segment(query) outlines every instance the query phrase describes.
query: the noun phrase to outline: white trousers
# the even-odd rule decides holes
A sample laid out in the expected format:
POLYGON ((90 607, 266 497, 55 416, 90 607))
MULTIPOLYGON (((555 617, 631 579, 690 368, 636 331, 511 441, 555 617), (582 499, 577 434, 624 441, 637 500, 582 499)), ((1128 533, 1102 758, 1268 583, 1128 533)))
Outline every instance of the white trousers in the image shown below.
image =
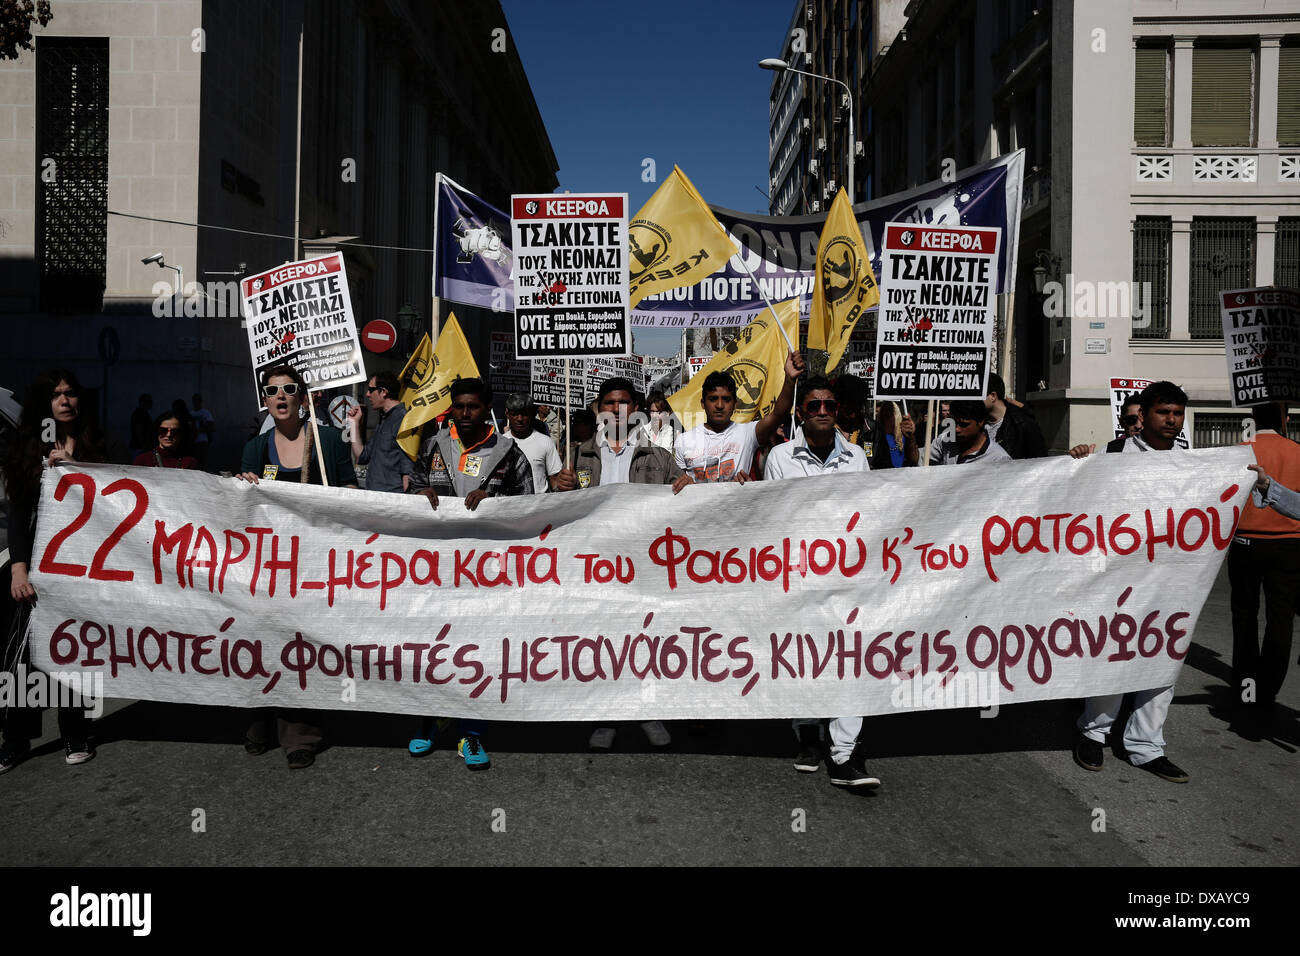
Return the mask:
MULTIPOLYGON (((859 736, 863 721, 861 717, 839 717, 830 720, 830 731, 831 741, 830 754, 834 763, 841 764, 848 760, 852 753, 859 736)), ((792 722, 797 739, 799 735, 799 728, 803 726, 817 726, 820 732, 821 718, 796 718, 792 722)))
MULTIPOLYGON (((1174 695, 1174 686, 1134 692, 1134 708, 1125 728, 1123 742, 1133 764, 1141 765, 1164 755, 1165 741, 1163 735, 1163 726, 1174 695)), ((1122 705, 1124 694, 1088 697, 1077 725, 1079 730, 1092 740, 1103 744, 1122 705)))

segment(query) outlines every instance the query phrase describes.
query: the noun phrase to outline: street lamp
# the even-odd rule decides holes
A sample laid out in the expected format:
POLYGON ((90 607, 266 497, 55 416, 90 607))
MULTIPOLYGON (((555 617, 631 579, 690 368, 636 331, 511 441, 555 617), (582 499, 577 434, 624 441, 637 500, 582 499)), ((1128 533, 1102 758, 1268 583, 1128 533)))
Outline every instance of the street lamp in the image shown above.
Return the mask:
POLYGON ((856 132, 853 116, 853 100, 851 88, 844 82, 832 77, 800 70, 791 66, 784 60, 777 58, 767 58, 758 62, 761 68, 777 72, 788 71, 837 84, 844 88, 848 103, 849 121, 847 180, 850 204, 855 201, 855 175, 856 132))
POLYGON ((1038 294, 1043 294, 1049 277, 1054 281, 1059 277, 1062 258, 1046 249, 1041 249, 1034 252, 1036 265, 1033 271, 1035 290, 1038 294))
POLYGON ((163 254, 161 252, 142 258, 142 264, 156 264, 161 268, 171 269, 177 273, 176 296, 179 308, 178 312, 183 314, 183 291, 184 287, 183 278, 183 267, 166 265, 163 254))

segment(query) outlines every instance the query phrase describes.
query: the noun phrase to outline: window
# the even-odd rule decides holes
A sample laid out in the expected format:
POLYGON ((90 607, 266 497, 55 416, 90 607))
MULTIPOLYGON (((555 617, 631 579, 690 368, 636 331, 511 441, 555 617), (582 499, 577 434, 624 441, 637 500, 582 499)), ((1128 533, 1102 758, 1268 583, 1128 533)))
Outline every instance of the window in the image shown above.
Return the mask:
MULTIPOLYGON (((1194 412, 1193 422, 1192 447, 1196 449, 1233 446, 1240 444, 1243 439, 1245 420, 1250 415, 1246 412, 1226 413, 1216 413, 1194 412)), ((1288 422, 1287 435, 1293 440, 1300 440, 1300 419, 1292 415, 1288 422)))
POLYGON ((1251 218, 1198 217, 1192 219, 1190 245, 1190 287, 1189 318, 1190 334, 1193 339, 1213 339, 1222 337, 1219 295, 1220 291, 1253 287, 1255 274, 1255 220, 1251 218))
POLYGON ((1167 146, 1169 142, 1168 123, 1168 50, 1166 46, 1139 45, 1135 52, 1135 91, 1134 136, 1135 143, 1140 146, 1167 146))
POLYGON ((1252 146, 1254 141, 1254 49, 1246 46, 1203 46, 1198 44, 1193 51, 1192 104, 1191 134, 1193 146, 1252 146))
POLYGON ((50 311, 101 311, 106 278, 106 236, 108 180, 108 41, 104 38, 41 38, 37 40, 36 63, 36 238, 41 308, 50 311))
POLYGON ((1277 137, 1280 145, 1300 145, 1300 44, 1293 43, 1281 46, 1279 58, 1277 137))
POLYGON ((1274 285, 1300 290, 1300 217, 1283 217, 1278 220, 1276 229, 1275 244, 1274 285))
POLYGON ((1165 339, 1169 337, 1169 287, 1171 244, 1171 217, 1144 217, 1138 216, 1134 226, 1133 280, 1137 287, 1136 301, 1140 299, 1146 311, 1142 318, 1134 315, 1133 338, 1165 339))

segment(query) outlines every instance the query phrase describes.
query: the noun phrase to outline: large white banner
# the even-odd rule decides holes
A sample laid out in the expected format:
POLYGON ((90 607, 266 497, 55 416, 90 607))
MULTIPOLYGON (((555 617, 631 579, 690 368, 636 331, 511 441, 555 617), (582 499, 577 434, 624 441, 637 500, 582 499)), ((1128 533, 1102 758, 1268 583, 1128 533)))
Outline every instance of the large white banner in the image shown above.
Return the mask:
POLYGON ((34 554, 33 658, 43 670, 102 672, 106 696, 244 706, 275 705, 521 720, 741 718, 874 714, 924 707, 973 705, 971 687, 1003 704, 1159 687, 1174 683, 1251 483, 1248 447, 1180 453, 1043 459, 985 467, 939 467, 684 489, 621 485, 514 499, 485 499, 473 513, 458 499, 443 499, 436 512, 420 497, 265 482, 257 486, 192 472, 110 466, 58 467, 45 475, 34 554))

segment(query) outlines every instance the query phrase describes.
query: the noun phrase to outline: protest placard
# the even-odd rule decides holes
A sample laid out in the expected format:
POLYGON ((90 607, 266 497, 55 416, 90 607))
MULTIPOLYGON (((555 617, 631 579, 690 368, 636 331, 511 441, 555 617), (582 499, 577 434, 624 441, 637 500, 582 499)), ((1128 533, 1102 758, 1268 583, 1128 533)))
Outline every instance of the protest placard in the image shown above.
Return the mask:
POLYGON ((501 395, 516 393, 528 394, 531 387, 532 370, 528 361, 517 360, 514 356, 514 335, 509 332, 492 332, 490 336, 489 353, 489 381, 494 393, 501 395))
POLYGON ((1002 234, 1000 229, 957 227, 938 228, 907 223, 886 224, 880 282, 882 293, 876 348, 876 397, 895 399, 940 399, 983 398, 987 391, 996 315, 997 264, 1002 234))
POLYGON ((1282 288, 1254 288, 1220 292, 1220 299, 1226 359, 1233 407, 1248 406, 1271 401, 1300 400, 1300 291, 1282 288))
MULTIPOLYGON (((1154 380, 1129 378, 1110 378, 1109 383, 1111 401, 1114 417, 1115 436, 1118 437, 1126 432, 1122 420, 1122 406, 1124 401, 1130 394, 1139 393, 1151 384, 1154 380)), ((1186 449, 1191 447, 1191 440, 1185 423, 1175 440, 1175 445, 1181 448, 1186 449)))
MULTIPOLYGON (((616 376, 629 379, 640 393, 645 394, 646 380, 642 356, 632 356, 577 359, 571 360, 569 407, 576 408, 584 407, 595 401, 600 385, 605 379, 616 376)), ((565 359, 537 359, 532 361, 531 389, 534 402, 560 408, 565 407, 565 359)))
POLYGON ((335 254, 286 264, 241 280, 241 290, 259 407, 264 403, 259 386, 262 369, 287 362, 300 373, 309 388, 334 387, 368 380, 354 318, 342 253, 335 254))
POLYGON ((311 707, 522 720, 768 718, 829 714, 878 714, 927 706, 911 687, 975 679, 1007 703, 1119 693, 1174 684, 1253 481, 1251 449, 1239 446, 1168 455, 1102 455, 1017 461, 990 468, 905 469, 693 488, 678 496, 665 486, 614 485, 562 494, 486 499, 473 513, 452 497, 433 512, 422 498, 270 482, 258 486, 199 473, 105 465, 59 466, 44 475, 31 579, 41 597, 32 617, 31 652, 36 666, 67 676, 100 671, 106 696, 241 706, 311 707), (355 695, 338 693, 343 677, 355 683, 355 695))
POLYGON ((515 354, 518 359, 550 357, 589 357, 631 354, 628 288, 626 194, 512 195, 515 308, 515 354))

